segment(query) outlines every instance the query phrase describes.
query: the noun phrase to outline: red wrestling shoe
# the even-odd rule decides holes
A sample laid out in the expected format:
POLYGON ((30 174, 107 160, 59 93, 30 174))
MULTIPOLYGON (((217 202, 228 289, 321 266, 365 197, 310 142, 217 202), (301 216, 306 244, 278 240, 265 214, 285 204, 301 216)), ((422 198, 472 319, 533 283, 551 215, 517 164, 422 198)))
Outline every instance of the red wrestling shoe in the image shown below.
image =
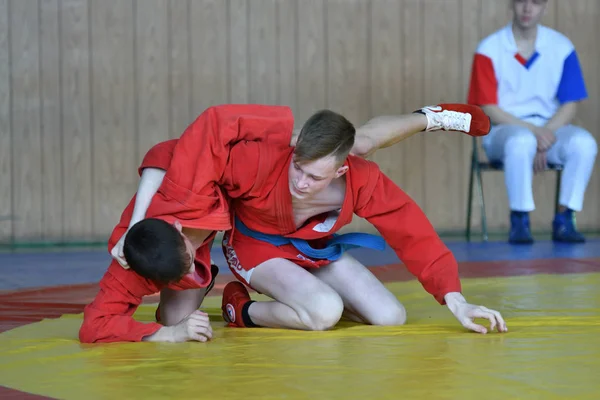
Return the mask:
POLYGON ((480 107, 466 104, 441 104, 434 106, 428 106, 414 112, 425 114, 428 120, 427 131, 441 130, 452 131, 459 131, 467 134, 471 136, 485 136, 490 132, 491 126, 490 118, 484 112, 480 107))
POLYGON ((229 327, 248 327, 255 326, 249 319, 247 316, 247 309, 246 312, 246 318, 244 318, 244 308, 246 308, 253 302, 250 297, 249 293, 246 288, 242 283, 235 281, 227 283, 224 289, 222 297, 222 305, 223 319, 227 322, 229 327))

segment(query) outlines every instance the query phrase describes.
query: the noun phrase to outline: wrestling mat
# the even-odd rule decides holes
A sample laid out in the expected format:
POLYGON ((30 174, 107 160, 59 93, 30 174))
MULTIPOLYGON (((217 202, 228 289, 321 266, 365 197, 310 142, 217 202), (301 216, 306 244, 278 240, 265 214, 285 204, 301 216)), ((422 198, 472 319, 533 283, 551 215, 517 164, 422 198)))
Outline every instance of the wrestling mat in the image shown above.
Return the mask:
MULTIPOLYGON (((211 314, 215 336, 210 343, 159 344, 155 343, 126 343, 83 345, 76 340, 82 314, 72 314, 19 327, 0 334, 0 385, 17 390, 60 399, 263 399, 487 399, 600 399, 600 272, 561 275, 545 274, 520 276, 464 279, 464 292, 471 303, 484 305, 502 311, 510 332, 481 335, 465 331, 446 308, 438 305, 415 281, 387 283, 389 287, 405 305, 408 313, 408 324, 401 327, 374 327, 342 322, 332 331, 310 332, 257 328, 253 329, 225 328, 220 313, 220 296, 208 297, 203 308, 211 314)), ((146 321, 153 319, 155 305, 144 305, 137 311, 136 318, 146 321)), ((255 299, 264 298, 253 293, 255 299)))

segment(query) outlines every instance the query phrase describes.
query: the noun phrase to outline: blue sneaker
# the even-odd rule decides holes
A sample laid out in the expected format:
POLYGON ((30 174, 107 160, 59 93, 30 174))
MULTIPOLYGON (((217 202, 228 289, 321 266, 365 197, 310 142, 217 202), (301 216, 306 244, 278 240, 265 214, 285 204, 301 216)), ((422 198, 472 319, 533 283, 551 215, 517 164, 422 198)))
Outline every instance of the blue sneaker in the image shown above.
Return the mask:
POLYGON ((509 243, 514 244, 532 244, 534 241, 530 230, 530 226, 529 215, 527 212, 511 211, 510 219, 511 221, 511 227, 509 235, 509 243))
POLYGON ((585 243, 585 237, 581 233, 576 230, 575 223, 575 216, 572 210, 568 209, 566 211, 557 213, 553 221, 553 241, 568 243, 585 243))

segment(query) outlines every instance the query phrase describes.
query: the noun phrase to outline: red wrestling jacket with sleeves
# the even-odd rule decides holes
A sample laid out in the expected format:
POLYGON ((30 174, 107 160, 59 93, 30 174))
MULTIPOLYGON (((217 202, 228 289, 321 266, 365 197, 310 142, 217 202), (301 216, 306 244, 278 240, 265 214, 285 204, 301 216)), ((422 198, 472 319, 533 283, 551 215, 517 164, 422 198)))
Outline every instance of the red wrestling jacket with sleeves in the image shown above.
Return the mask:
MULTIPOLYGON (((214 183, 220 176, 229 156, 230 146, 238 140, 264 140, 274 145, 289 146, 293 127, 293 117, 289 107, 250 105, 227 105, 209 108, 188 127, 181 138, 160 143, 152 148, 145 157, 139 169, 140 175, 144 168, 152 167, 167 170, 168 184, 160 187, 145 216, 159 218, 172 223, 176 218, 186 227, 219 230, 230 226, 228 203, 214 183)), ((94 301, 84 309, 84 319, 79 335, 82 342, 89 343, 96 342, 141 341, 144 337, 154 333, 162 326, 157 323, 142 323, 134 320, 132 316, 144 297, 159 292, 162 287, 130 270, 124 269, 114 260, 100 282, 100 290, 94 301)), ((179 282, 167 287, 178 290, 208 287, 212 278, 210 268, 210 245, 203 245, 196 252, 196 273, 185 277, 179 282)), ((109 241, 109 251, 126 231, 133 212, 135 195, 125 210, 109 241)), ((214 235, 206 241, 212 241, 214 235)))
MULTIPOLYGON (((338 231, 344 226, 350 223, 354 214, 370 222, 394 250, 399 258, 424 287, 440 304, 444 304, 444 294, 461 291, 457 262, 449 249, 445 246, 422 210, 409 196, 380 171, 375 163, 350 155, 345 163, 349 168, 346 177, 346 191, 343 205, 335 223, 329 231, 322 232, 313 228, 324 221, 327 215, 322 215, 312 218, 298 230, 295 226, 288 177, 288 171, 294 149, 272 151, 268 146, 258 143, 244 143, 233 147, 230 160, 222 183, 223 187, 233 199, 232 206, 237 217, 250 229, 264 233, 309 240, 321 239, 338 231)), ((241 262, 259 257, 265 260, 281 256, 280 249, 263 241, 259 245, 256 239, 250 239, 261 248, 260 252, 250 246, 236 246, 244 240, 236 240, 242 234, 234 230, 231 241, 237 256, 241 262), (269 247, 273 250, 268 254, 263 251, 269 247)), ((297 250, 291 252, 289 258, 297 259, 297 250)), ((292 245, 285 245, 290 250, 292 245)))
MULTIPOLYGON (((136 321, 132 316, 142 302, 143 297, 157 293, 165 287, 140 276, 130 269, 124 269, 114 259, 99 283, 99 292, 92 302, 85 307, 83 322, 79 332, 80 341, 86 343, 115 342, 129 341, 137 342, 159 330, 162 325, 155 323, 144 323, 136 321)), ((174 290, 194 289, 207 287, 213 278, 210 269, 210 244, 199 247, 195 255, 196 272, 186 275, 181 281, 167 286, 174 290)), ((168 166, 174 144, 166 142, 156 146, 146 156, 139 170, 141 174, 143 168, 168 166)), ((135 200, 135 195, 122 214, 120 222, 113 231, 109 240, 109 251, 126 232, 133 212, 135 200)), ((214 235, 206 241, 211 242, 214 235)))
POLYGON ((147 211, 146 216, 161 218, 171 222, 177 219, 185 226, 191 228, 213 230, 231 230, 231 218, 227 199, 217 184, 221 178, 229 158, 229 152, 232 145, 240 141, 264 141, 273 146, 289 146, 294 124, 293 114, 288 106, 249 105, 224 105, 211 107, 204 111, 185 131, 175 143, 172 152, 172 158, 163 180, 147 211))

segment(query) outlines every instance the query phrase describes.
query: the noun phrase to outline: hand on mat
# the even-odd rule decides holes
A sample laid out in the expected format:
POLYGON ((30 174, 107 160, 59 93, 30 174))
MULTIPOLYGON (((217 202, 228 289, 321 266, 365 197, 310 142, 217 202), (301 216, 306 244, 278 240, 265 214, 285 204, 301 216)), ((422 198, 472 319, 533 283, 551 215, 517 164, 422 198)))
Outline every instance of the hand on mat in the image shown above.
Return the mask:
POLYGON ((544 151, 540 152, 537 152, 535 157, 534 160, 534 173, 536 174, 541 172, 545 170, 547 165, 547 153, 544 151))
POLYGON ((463 296, 459 293, 450 293, 445 296, 445 298, 447 305, 450 310, 464 327, 473 331, 484 334, 489 331, 482 325, 475 324, 473 320, 476 318, 484 318, 490 320, 490 331, 496 329, 500 332, 505 332, 508 330, 505 322, 499 312, 487 308, 483 306, 474 305, 467 303, 463 296))
POLYGON ((129 267, 127 262, 124 256, 123 248, 124 246, 125 237, 127 232, 125 232, 116 244, 111 251, 111 255, 123 268, 128 269, 129 267))
POLYGON ((208 314, 200 311, 195 311, 178 324, 172 327, 172 342, 185 342, 190 340, 195 341, 206 342, 212 338, 212 329, 208 314))

